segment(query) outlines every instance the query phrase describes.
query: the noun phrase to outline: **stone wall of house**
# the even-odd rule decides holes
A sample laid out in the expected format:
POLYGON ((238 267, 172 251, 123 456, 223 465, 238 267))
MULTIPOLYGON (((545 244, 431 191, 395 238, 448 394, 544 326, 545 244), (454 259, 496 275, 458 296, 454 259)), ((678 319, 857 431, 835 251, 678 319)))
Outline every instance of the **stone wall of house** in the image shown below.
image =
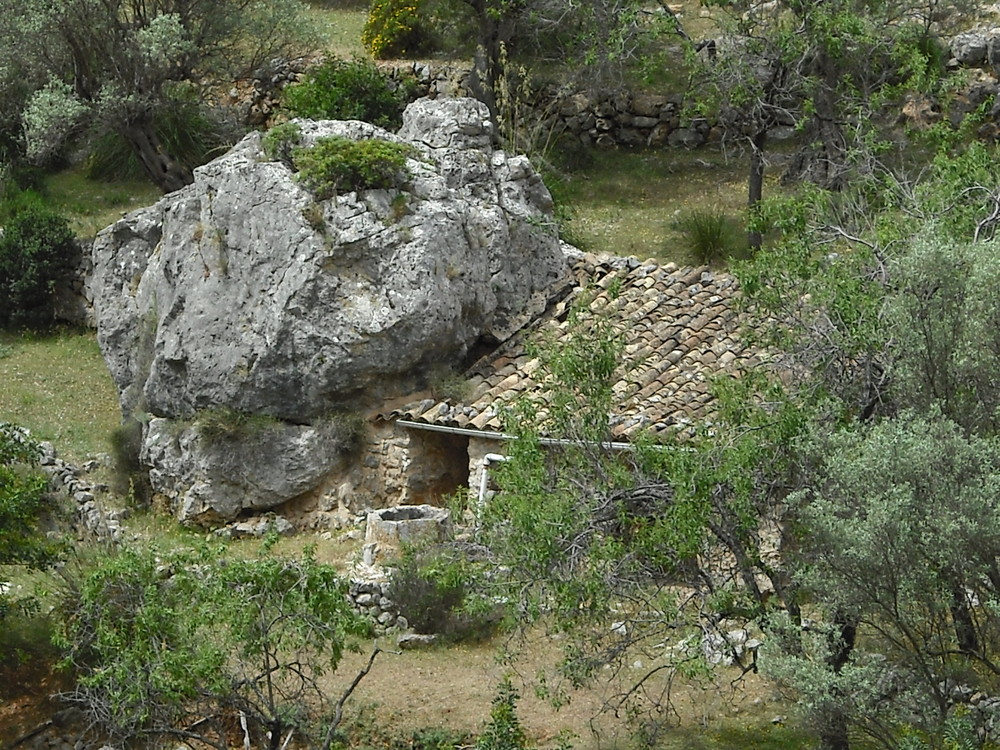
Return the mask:
MULTIPOLYGON (((318 528, 350 526, 357 513, 396 505, 441 504, 440 498, 464 486, 467 480, 464 438, 434 432, 406 429, 389 422, 380 421, 368 426, 365 437, 357 453, 351 459, 340 463, 316 492, 316 512, 310 525, 318 528)), ((303 498, 307 504, 311 498, 303 498)))
POLYGON ((389 423, 380 422, 369 426, 357 454, 330 474, 316 493, 316 504, 310 525, 318 528, 351 526, 357 513, 398 504, 404 495, 410 463, 408 434, 389 423))

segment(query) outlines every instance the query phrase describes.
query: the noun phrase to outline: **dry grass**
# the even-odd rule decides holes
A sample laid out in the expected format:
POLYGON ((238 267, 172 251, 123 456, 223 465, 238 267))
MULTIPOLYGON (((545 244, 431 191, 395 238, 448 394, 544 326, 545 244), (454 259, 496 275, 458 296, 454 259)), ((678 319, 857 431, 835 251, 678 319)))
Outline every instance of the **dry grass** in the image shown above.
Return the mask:
MULTIPOLYGON (((704 148, 699 150, 665 149, 642 151, 610 150, 589 152, 586 163, 567 170, 566 177, 554 190, 558 202, 569 209, 563 227, 567 240, 586 250, 685 263, 694 261, 685 252, 681 231, 676 225, 676 218, 695 208, 706 209, 743 221, 746 203, 746 164, 744 159, 715 148, 704 148)), ((771 180, 768 190, 776 189, 776 180, 771 180)))
POLYGON ((0 418, 29 428, 37 439, 53 441, 60 455, 78 461, 109 450, 108 438, 121 422, 116 392, 92 332, 64 331, 47 335, 2 333, 0 339, 0 418))
MULTIPOLYGON (((667 750, 806 750, 815 744, 805 733, 772 721, 791 713, 788 704, 765 680, 752 674, 733 684, 734 675, 723 669, 714 685, 678 685, 675 689, 677 713, 669 727, 660 732, 655 743, 637 742, 632 730, 623 719, 600 709, 613 696, 612 684, 599 684, 571 692, 569 702, 559 709, 535 694, 536 677, 541 670, 551 671, 559 656, 560 639, 538 630, 521 645, 513 661, 498 661, 499 641, 384 654, 353 696, 349 711, 352 736, 360 747, 388 747, 386 733, 398 739, 424 728, 441 727, 457 733, 477 734, 488 718, 495 687, 504 675, 511 675, 520 693, 517 713, 534 747, 555 748, 561 735, 572 735, 574 750, 623 750, 642 746, 667 750)), ((363 665, 366 654, 348 655, 332 679, 331 694, 337 695, 363 665)), ((639 669, 624 673, 625 680, 643 674, 639 669)))
POLYGON ((107 182, 91 180, 85 176, 81 166, 46 176, 45 189, 50 207, 67 217, 75 234, 80 237, 93 237, 103 228, 116 221, 125 213, 154 203, 162 194, 151 182, 142 180, 107 182))

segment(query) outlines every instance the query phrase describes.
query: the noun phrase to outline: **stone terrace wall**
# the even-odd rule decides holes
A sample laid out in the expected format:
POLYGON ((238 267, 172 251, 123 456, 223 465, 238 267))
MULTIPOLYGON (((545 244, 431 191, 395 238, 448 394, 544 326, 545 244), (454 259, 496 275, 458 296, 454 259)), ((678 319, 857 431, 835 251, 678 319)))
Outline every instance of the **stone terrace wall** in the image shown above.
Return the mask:
MULTIPOLYGON (((696 147, 711 139, 712 131, 707 121, 701 120, 681 126, 680 114, 682 99, 681 95, 634 94, 622 89, 594 94, 569 91, 541 91, 533 105, 545 121, 544 129, 557 135, 565 134, 580 141, 582 145, 645 147, 671 146, 696 147)), ((278 96, 284 87, 301 79, 307 69, 318 62, 315 58, 302 58, 281 63, 280 67, 240 87, 234 87, 224 99, 226 103, 239 105, 245 108, 244 118, 252 126, 270 125, 278 109, 278 96)), ((393 81, 415 84, 418 95, 432 97, 474 96, 469 83, 471 67, 451 64, 400 63, 381 65, 393 81)))

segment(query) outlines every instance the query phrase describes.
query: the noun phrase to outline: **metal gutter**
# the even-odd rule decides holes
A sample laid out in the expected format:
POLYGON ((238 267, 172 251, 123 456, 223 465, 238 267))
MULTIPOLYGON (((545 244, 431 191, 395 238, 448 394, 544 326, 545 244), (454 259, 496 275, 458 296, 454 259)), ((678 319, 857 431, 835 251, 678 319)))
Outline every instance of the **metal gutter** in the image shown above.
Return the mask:
MULTIPOLYGON (((422 423, 409 420, 397 419, 396 423, 403 427, 494 440, 515 440, 516 436, 505 433, 422 423)), ((539 444, 552 446, 567 445, 596 444, 588 441, 540 437, 539 444)), ((624 442, 607 442, 600 443, 600 447, 615 451, 630 451, 635 449, 631 443, 624 442)))

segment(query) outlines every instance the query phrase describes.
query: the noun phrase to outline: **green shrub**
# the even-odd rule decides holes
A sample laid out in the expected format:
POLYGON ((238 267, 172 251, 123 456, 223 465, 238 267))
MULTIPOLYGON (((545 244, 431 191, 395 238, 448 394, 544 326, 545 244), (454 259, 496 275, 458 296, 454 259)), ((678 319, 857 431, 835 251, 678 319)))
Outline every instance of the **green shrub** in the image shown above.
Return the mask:
POLYGON ((0 236, 0 326, 43 326, 52 322, 54 317, 53 292, 56 281, 63 272, 67 264, 77 253, 73 235, 65 219, 40 205, 29 203, 4 222, 3 232, 0 236))
POLYGON ((436 634, 449 641, 460 641, 488 637, 501 622, 498 608, 476 598, 470 588, 473 572, 470 564, 459 555, 451 554, 439 547, 426 550, 406 550, 391 574, 391 598, 414 631, 426 634, 436 634))
POLYGON ((321 199, 329 198, 340 190, 387 189, 398 187, 409 177, 406 165, 406 158, 415 153, 412 146, 375 139, 356 141, 340 137, 331 137, 318 140, 314 146, 293 150, 293 161, 300 174, 300 179, 321 199))
POLYGON ((368 17, 363 30, 361 40, 364 47, 377 59, 385 59, 419 54, 429 51, 433 46, 431 41, 432 35, 421 12, 422 0, 373 0, 368 17))
POLYGON ((291 167, 293 163, 292 159, 293 151, 301 144, 301 127, 295 122, 286 122, 272 128, 266 132, 262 139, 262 147, 266 159, 270 161, 281 161, 291 167))
POLYGON ((460 57, 470 56, 474 51, 477 31, 474 16, 469 5, 459 0, 373 0, 361 39, 364 48, 377 59, 414 57, 435 52, 444 52, 460 57))
POLYGON ((382 60, 397 57, 414 57, 435 52, 444 52, 457 57, 468 57, 474 52, 477 35, 476 19, 469 5, 459 0, 374 0, 368 12, 368 19, 361 33, 361 43, 372 56, 382 60))
POLYGON ((282 92, 282 105, 291 116, 313 119, 361 120, 388 129, 396 129, 401 125, 403 107, 413 97, 410 90, 402 86, 394 88, 388 78, 369 62, 360 60, 350 61, 331 59, 308 72, 301 82, 289 86, 282 92))
POLYGON ((513 686, 509 677, 505 677, 498 686, 492 702, 490 718, 475 746, 475 750, 527 750, 528 746, 527 736, 517 714, 516 705, 520 697, 518 692, 513 686))
POLYGON ((41 448, 24 430, 8 423, 0 422, 0 565, 21 565, 42 570, 56 561, 62 550, 59 543, 48 538, 41 531, 42 518, 52 509, 52 503, 47 499, 48 479, 37 467, 41 454, 41 448))
POLYGON ((13 219, 19 214, 31 209, 46 210, 46 199, 42 192, 35 188, 23 188, 12 178, 0 184, 0 225, 4 225, 13 219))
POLYGON ((675 228, 682 233, 685 250, 695 263, 706 265, 716 264, 746 254, 746 239, 742 235, 737 224, 732 218, 713 210, 695 209, 679 217, 674 224, 675 228))

